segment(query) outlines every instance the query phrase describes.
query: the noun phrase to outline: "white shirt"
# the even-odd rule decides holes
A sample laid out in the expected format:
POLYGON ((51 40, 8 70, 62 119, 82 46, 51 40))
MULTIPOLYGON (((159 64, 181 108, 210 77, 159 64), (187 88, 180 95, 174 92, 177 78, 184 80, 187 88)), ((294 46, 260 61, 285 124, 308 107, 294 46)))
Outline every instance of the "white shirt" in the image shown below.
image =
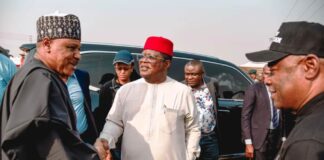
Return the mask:
POLYGON ((203 85, 196 89, 194 87, 192 90, 196 103, 199 115, 199 123, 201 128, 201 132, 202 134, 207 133, 211 133, 214 129, 216 125, 215 112, 216 112, 212 97, 211 96, 209 89, 208 89, 206 84, 204 83, 203 85))
MULTIPOLYGON (((270 121, 270 127, 268 128, 272 129, 276 129, 275 128, 273 125, 273 119, 272 121, 273 115, 273 105, 274 105, 272 100, 270 90, 269 92, 269 87, 266 85, 267 92, 269 97, 270 105, 271 118, 270 121)), ((277 109, 277 113, 278 119, 279 121, 280 113, 280 109, 277 109)))
POLYGON ((146 82, 143 78, 124 85, 117 91, 115 99, 111 109, 107 117, 107 121, 101 134, 100 137, 108 140, 110 148, 114 148, 119 136, 123 133, 122 146, 122 160, 194 160, 199 154, 200 129, 198 123, 198 118, 197 109, 190 88, 168 77, 165 82, 158 84, 151 84, 146 82))

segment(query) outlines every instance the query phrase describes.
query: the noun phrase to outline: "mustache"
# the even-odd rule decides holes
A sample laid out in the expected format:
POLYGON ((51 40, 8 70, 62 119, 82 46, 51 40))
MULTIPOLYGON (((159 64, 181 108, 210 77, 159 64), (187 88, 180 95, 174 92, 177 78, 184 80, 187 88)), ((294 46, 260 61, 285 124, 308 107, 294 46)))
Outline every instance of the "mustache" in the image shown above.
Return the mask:
POLYGON ((78 65, 79 61, 80 60, 71 60, 70 63, 75 66, 78 65))

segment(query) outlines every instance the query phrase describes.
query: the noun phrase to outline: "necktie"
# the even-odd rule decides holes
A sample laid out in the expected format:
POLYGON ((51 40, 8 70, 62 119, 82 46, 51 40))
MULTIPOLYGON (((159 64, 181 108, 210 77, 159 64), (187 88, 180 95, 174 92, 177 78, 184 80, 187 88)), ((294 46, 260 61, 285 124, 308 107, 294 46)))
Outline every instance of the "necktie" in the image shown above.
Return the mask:
POLYGON ((278 127, 279 123, 278 114, 277 109, 273 104, 272 106, 272 110, 273 112, 272 117, 273 115, 272 119, 273 127, 276 128, 278 127))

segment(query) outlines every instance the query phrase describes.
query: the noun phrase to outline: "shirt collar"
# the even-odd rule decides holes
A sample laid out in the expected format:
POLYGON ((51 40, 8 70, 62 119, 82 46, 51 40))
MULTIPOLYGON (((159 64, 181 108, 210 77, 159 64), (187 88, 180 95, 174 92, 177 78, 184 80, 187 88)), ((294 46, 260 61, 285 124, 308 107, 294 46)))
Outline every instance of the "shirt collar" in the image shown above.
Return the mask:
POLYGON ((121 84, 117 82, 117 78, 115 77, 111 80, 111 84, 112 84, 110 88, 115 90, 115 91, 121 87, 122 85, 121 84))
POLYGON ((298 122, 303 119, 303 118, 308 116, 310 114, 314 112, 319 108, 318 104, 324 102, 324 92, 321 93, 314 97, 309 101, 305 104, 299 112, 297 112, 297 117, 296 122, 298 122))
POLYGON ((202 82, 204 83, 197 88, 192 88, 193 91, 201 90, 205 90, 203 89, 207 88, 207 86, 205 82, 202 82))
POLYGON ((69 75, 69 77, 66 83, 66 84, 70 82, 72 79, 76 79, 76 76, 74 72, 73 73, 70 77, 69 75))

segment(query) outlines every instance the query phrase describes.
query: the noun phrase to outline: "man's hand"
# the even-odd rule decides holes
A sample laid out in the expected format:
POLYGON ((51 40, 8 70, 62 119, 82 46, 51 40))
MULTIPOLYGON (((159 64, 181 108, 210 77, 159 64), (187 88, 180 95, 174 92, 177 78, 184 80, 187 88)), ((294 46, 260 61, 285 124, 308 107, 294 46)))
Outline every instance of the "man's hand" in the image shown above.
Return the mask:
POLYGON ((254 153, 254 149, 252 144, 246 144, 245 152, 245 156, 248 158, 251 158, 252 160, 254 153))
POLYGON ((110 152, 108 142, 107 140, 102 138, 98 138, 95 143, 94 145, 96 149, 101 160, 112 160, 112 156, 110 152))

